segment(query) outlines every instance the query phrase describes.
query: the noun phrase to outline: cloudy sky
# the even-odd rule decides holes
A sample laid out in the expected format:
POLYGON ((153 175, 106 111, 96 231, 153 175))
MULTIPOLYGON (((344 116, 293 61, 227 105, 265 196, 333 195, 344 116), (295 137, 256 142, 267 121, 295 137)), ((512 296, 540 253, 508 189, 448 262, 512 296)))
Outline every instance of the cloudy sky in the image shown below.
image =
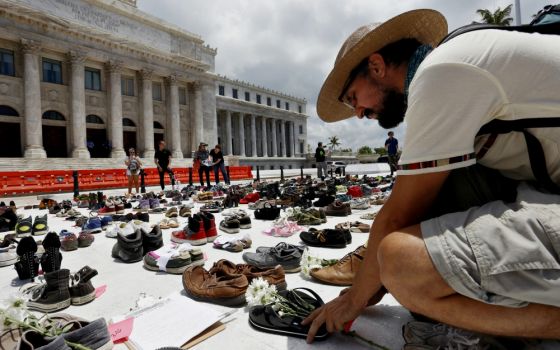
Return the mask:
MULTIPOLYGON (((499 6, 505 7, 514 0, 408 0, 404 1, 386 0, 161 0, 138 0, 138 8, 199 35, 211 46, 217 48, 216 69, 218 73, 307 99, 308 125, 308 142, 314 147, 317 141, 325 141, 334 134, 339 137, 343 148, 350 147, 354 150, 364 145, 378 147, 383 145, 387 131, 380 128, 375 120, 360 120, 356 118, 332 124, 326 124, 318 118, 315 110, 316 98, 324 79, 330 71, 341 44, 356 28, 366 23, 381 22, 405 11, 421 8, 435 9, 446 15, 450 30, 479 19, 476 10, 482 8, 494 10, 499 6)), ((522 22, 529 22, 532 15, 552 0, 521 0, 522 22)), ((395 129, 396 137, 404 140, 405 125, 395 129)))

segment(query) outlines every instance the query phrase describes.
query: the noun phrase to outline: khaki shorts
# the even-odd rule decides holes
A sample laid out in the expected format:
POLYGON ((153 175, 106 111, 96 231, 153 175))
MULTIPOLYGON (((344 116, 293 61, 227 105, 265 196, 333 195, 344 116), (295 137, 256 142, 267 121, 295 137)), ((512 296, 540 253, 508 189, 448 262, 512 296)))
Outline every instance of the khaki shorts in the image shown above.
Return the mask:
POLYGON ((427 249, 436 268, 446 282, 459 294, 490 304, 513 307, 522 307, 530 303, 537 303, 560 307, 560 196, 540 192, 525 183, 521 183, 517 189, 517 198, 515 202, 492 201, 478 207, 474 207, 465 211, 447 214, 422 222, 421 227, 422 233, 427 249))

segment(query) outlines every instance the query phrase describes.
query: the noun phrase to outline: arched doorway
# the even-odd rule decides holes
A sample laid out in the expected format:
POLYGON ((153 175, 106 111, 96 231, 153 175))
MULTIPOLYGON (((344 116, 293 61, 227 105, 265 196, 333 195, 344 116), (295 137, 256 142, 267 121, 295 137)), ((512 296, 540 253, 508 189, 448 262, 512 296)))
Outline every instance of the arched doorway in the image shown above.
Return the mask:
POLYGON ((131 119, 127 118, 123 118, 122 122, 123 124, 123 144, 125 152, 128 154, 128 150, 131 148, 137 149, 136 145, 136 125, 131 119))
POLYGON ((154 149, 157 150, 159 146, 159 142, 162 140, 164 140, 164 129, 161 123, 160 123, 156 121, 153 122, 154 134, 154 149))
POLYGON ((21 132, 21 119, 18 112, 14 109, 5 105, 0 105, 0 141, 1 139, 5 147, 0 147, 0 157, 22 157, 21 132))
POLYGON ((42 120, 43 146, 48 157, 52 157, 63 158, 68 157, 66 127, 66 118, 60 113, 54 110, 50 110, 43 113, 42 120))
POLYGON ((107 138, 107 134, 104 121, 100 117, 96 115, 87 115, 86 118, 86 127, 87 143, 91 158, 108 158, 111 150, 111 146, 107 138))

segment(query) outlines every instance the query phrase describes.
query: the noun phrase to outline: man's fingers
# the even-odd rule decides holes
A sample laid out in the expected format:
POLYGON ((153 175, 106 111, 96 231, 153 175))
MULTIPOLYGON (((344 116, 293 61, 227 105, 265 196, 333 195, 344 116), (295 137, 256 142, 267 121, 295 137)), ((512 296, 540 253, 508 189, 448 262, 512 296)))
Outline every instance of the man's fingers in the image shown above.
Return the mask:
POLYGON ((324 322, 324 313, 321 313, 314 319, 312 323, 308 332, 307 339, 306 338, 307 343, 312 343, 317 332, 324 322))
POLYGON ((321 311, 324 308, 322 307, 319 308, 315 310, 306 318, 301 322, 302 325, 306 325, 312 322, 321 311))

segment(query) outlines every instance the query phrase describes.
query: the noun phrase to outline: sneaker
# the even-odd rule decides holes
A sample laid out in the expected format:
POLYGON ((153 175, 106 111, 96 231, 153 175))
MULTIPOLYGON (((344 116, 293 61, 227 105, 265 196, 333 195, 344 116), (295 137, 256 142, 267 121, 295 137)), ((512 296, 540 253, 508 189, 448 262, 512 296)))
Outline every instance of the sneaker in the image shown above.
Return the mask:
POLYGON ((22 237, 29 236, 32 234, 32 226, 33 228, 32 221, 32 217, 30 216, 26 218, 22 218, 18 219, 15 228, 16 233, 18 237, 22 237))
POLYGON ((239 214, 234 216, 239 222, 240 223, 239 227, 242 229, 248 229, 252 228, 252 225, 250 217, 246 214, 239 214))
POLYGON ((252 241, 249 235, 246 234, 242 236, 238 235, 218 236, 216 240, 214 240, 213 245, 214 248, 221 249, 231 252, 240 252, 251 247, 252 241))
POLYGON ((114 204, 111 200, 106 200, 105 203, 104 207, 103 207, 96 212, 101 215, 109 215, 116 214, 116 208, 114 204))
POLYGON ((113 222, 113 220, 112 216, 105 216, 101 218, 101 226, 102 230, 106 230, 109 225, 113 222))
POLYGON ((135 219, 148 223, 149 223, 149 214, 146 212, 140 212, 136 214, 135 219))
POLYGON ((317 269, 312 269, 309 274, 314 278, 324 283, 341 286, 351 286, 353 282, 354 277, 357 273, 363 261, 366 250, 366 246, 361 246, 352 252, 347 254, 335 264, 333 265, 317 269))
POLYGON ((326 214, 323 208, 308 208, 303 211, 304 213, 309 214, 321 220, 321 223, 326 223, 327 221, 326 214))
POLYGON ((134 210, 141 211, 146 211, 150 209, 150 200, 148 199, 141 199, 140 201, 139 199, 137 206, 133 208, 134 210))
POLYGON ((483 335, 460 329, 441 323, 436 323, 412 321, 403 326, 403 334, 406 344, 403 348, 407 350, 420 349, 452 349, 481 350, 491 348, 496 348, 486 343, 483 335))
POLYGON ((124 214, 125 206, 121 199, 116 199, 112 201, 115 207, 115 213, 118 214, 124 214))
POLYGON ((166 211, 165 216, 168 218, 174 218, 178 217, 179 213, 178 214, 178 209, 175 207, 171 207, 166 211))
POLYGON ((200 212, 199 216, 200 215, 203 221, 205 233, 208 242, 210 243, 214 241, 218 235, 217 232, 214 215, 208 212, 200 212))
POLYGON ((95 238, 91 233, 85 232, 81 232, 78 237, 78 247, 82 248, 87 247, 88 247, 94 242, 95 238))
POLYGON ((112 251, 112 257, 120 260, 126 263, 133 263, 142 260, 143 254, 143 245, 142 232, 140 229, 136 229, 133 233, 125 235, 120 233, 117 236, 117 243, 113 246, 112 251))
POLYGON ((93 269, 88 266, 84 266, 84 267, 74 274, 70 276, 71 280, 71 285, 69 289, 71 300, 71 305, 82 305, 90 302, 95 299, 95 289, 91 283, 91 279, 98 274, 97 270, 93 269))
POLYGON ((42 243, 43 249, 44 247, 44 252, 41 257, 41 267, 44 273, 60 270, 62 258, 62 254, 60 253, 61 243, 59 236, 56 232, 49 232, 46 236, 42 243))
POLYGON ((206 244, 207 242, 203 221, 199 214, 196 214, 188 219, 188 224, 181 230, 172 232, 171 241, 178 243, 189 243, 196 246, 206 244))
POLYGON ((306 245, 315 247, 332 248, 345 248, 347 244, 348 236, 351 238, 349 231, 345 230, 337 230, 329 229, 317 230, 312 228, 308 231, 300 232, 300 238, 306 245))
POLYGON ((143 245, 143 254, 147 254, 147 253, 158 249, 162 247, 163 245, 162 232, 159 226, 155 225, 151 230, 147 230, 143 228, 141 229, 142 233, 143 245))
POLYGON ((207 203, 203 205, 200 209, 201 212, 216 213, 220 212, 222 208, 221 207, 219 203, 220 202, 210 202, 212 203, 207 203))
POLYGON ((369 200, 366 198, 358 198, 356 199, 352 199, 350 202, 350 207, 351 209, 355 209, 362 210, 367 209, 370 207, 369 200))
POLYGON ((240 230, 240 224, 239 219, 238 221, 236 217, 226 217, 226 219, 222 220, 219 225, 219 229, 222 231, 229 233, 238 233, 240 230))
POLYGON ((182 217, 190 217, 191 215, 191 208, 190 208, 186 206, 181 206, 179 210, 179 216, 182 217))
POLYGON ((376 212, 372 213, 361 214, 360 219, 367 220, 374 220, 376 217, 378 213, 376 212))
POLYGON ((85 232, 91 233, 93 234, 102 232, 102 229, 101 220, 98 216, 93 213, 95 212, 91 212, 90 214, 90 218, 87 220, 86 224, 82 227, 82 231, 85 232))
POLYGON ((349 230, 350 232, 357 233, 369 233, 370 229, 370 225, 363 223, 359 221, 356 221, 352 222, 348 222, 340 223, 335 225, 335 229, 345 230, 349 230))
POLYGON ((42 216, 36 216, 34 220, 33 226, 33 230, 32 234, 35 235, 42 235, 47 233, 48 231, 47 218, 47 214, 46 214, 42 216))
POLYGON ((253 192, 255 193, 249 193, 238 202, 241 204, 246 204, 255 202, 260 199, 260 196, 258 192, 253 192))
POLYGON ((328 216, 347 216, 351 214, 351 209, 349 204, 343 203, 339 201, 334 201, 334 202, 328 205, 325 209, 325 214, 328 216))
POLYGON ((38 260, 36 256, 37 249, 37 245, 34 239, 30 235, 22 238, 17 246, 16 251, 17 256, 18 254, 18 260, 15 264, 15 268, 17 272, 18 276, 20 280, 32 279, 38 275, 38 270, 39 264, 38 260))
POLYGON ((149 270, 156 271, 163 271, 172 274, 182 274, 189 266, 199 266, 204 265, 204 259, 202 251, 199 249, 193 249, 188 243, 175 246, 164 246, 157 250, 150 252, 144 256, 144 267, 149 270))
POLYGON ((130 234, 134 232, 134 230, 133 226, 126 222, 120 222, 116 221, 118 222, 113 222, 113 224, 107 228, 105 235, 106 237, 111 238, 116 238, 119 233, 119 232, 125 235, 126 235, 130 234))
POLYGON ((222 259, 214 263, 213 267, 209 271, 210 274, 215 274, 220 270, 227 274, 234 275, 243 275, 247 278, 249 285, 253 279, 262 278, 267 281, 271 285, 275 285, 278 290, 285 290, 287 287, 287 282, 286 284, 284 269, 279 265, 272 268, 263 269, 247 264, 235 264, 230 261, 222 259))
POLYGON ((59 234, 60 237, 61 249, 65 251, 73 251, 78 249, 78 239, 75 234, 71 232, 66 230, 62 230, 59 234))
POLYGON ((8 247, 6 248, 0 248, 0 267, 3 267, 12 265, 16 263, 18 259, 18 257, 16 253, 15 254, 15 249, 11 248, 12 247, 8 247))
POLYGON ((201 266, 194 266, 186 269, 183 274, 182 279, 184 289, 187 295, 194 300, 208 302, 230 307, 242 305, 246 303, 245 297, 245 293, 249 284, 247 279, 243 274, 232 275, 228 274, 221 270, 217 270, 215 273, 211 274, 201 266))
POLYGON ((313 202, 313 206, 318 207, 325 207, 335 201, 335 197, 334 196, 326 195, 321 195, 317 201, 313 202))
POLYGON ((284 269, 286 273, 300 272, 300 263, 303 247, 295 246, 282 242, 273 247, 262 247, 255 253, 243 253, 243 260, 249 264, 261 268, 272 268, 280 264, 284 269))
POLYGON ((33 285, 29 287, 23 287, 23 293, 30 296, 30 300, 27 302, 27 306, 30 310, 34 310, 46 313, 52 313, 66 308, 71 305, 71 299, 68 286, 70 273, 68 269, 63 269, 46 273, 44 276, 45 280, 44 284, 33 285))
POLYGON ((222 216, 226 217, 229 216, 248 216, 248 212, 243 209, 237 208, 229 208, 222 211, 222 216))
POLYGON ((295 234, 302 232, 304 228, 298 225, 297 222, 291 221, 286 217, 278 219, 274 221, 273 226, 269 229, 264 230, 263 233, 271 236, 280 237, 289 237, 295 234))
POLYGON ((151 198, 149 199, 149 203, 150 209, 160 208, 160 204, 159 199, 155 198, 151 198))

